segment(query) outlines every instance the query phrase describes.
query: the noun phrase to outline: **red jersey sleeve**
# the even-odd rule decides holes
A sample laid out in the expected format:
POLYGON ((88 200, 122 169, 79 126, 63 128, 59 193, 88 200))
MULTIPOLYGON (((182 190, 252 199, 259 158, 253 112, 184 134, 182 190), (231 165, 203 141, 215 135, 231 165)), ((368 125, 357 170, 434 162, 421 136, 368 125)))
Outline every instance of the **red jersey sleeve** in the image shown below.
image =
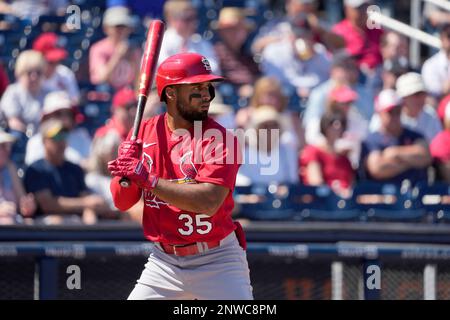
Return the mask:
POLYGON ((234 190, 237 173, 238 172, 242 157, 241 150, 239 146, 237 138, 230 133, 228 131, 222 135, 226 138, 219 142, 210 139, 207 143, 203 143, 202 149, 203 157, 203 161, 196 175, 196 181, 220 185, 228 188, 232 191, 234 190))
MULTIPOLYGON (((142 190, 135 183, 131 183, 128 188, 123 188, 120 184, 120 177, 114 177, 110 183, 110 189, 112 196, 114 204, 119 211, 125 211, 129 209, 139 201, 142 194, 142 190)), ((147 126, 148 121, 144 121, 141 126, 138 135, 138 139, 142 139, 143 134, 147 126)), ((132 128, 128 135, 127 141, 129 140, 132 134, 132 128)))

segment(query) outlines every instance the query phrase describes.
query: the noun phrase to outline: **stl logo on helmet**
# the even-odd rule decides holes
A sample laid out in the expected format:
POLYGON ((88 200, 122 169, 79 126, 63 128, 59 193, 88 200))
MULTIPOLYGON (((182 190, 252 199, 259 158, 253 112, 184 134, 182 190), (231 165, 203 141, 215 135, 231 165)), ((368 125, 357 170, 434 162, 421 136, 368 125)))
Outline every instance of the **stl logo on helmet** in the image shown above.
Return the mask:
POLYGON ((211 67, 209 61, 204 57, 202 57, 202 62, 204 66, 207 71, 211 71, 211 67))

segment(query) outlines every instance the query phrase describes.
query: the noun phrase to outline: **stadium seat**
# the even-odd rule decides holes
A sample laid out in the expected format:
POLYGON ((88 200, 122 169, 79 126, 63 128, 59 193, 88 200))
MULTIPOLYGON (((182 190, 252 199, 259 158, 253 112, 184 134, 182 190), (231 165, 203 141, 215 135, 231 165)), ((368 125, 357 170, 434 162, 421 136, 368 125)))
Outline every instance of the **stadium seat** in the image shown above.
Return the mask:
POLYGON ((252 220, 291 220, 294 213, 294 209, 292 205, 288 200, 289 190, 288 186, 268 185, 250 185, 252 186, 238 187, 235 188, 235 198, 237 206, 240 208, 239 213, 240 217, 252 220))
POLYGON ((347 199, 339 196, 335 193, 327 186, 313 186, 297 185, 290 188, 289 200, 293 205, 295 212, 294 219, 304 221, 360 221, 360 212, 357 207, 352 198, 347 199))
POLYGON ((421 183, 416 186, 419 192, 419 200, 424 209, 425 209, 426 213, 430 215, 431 221, 436 222, 443 222, 450 223, 450 185, 443 183, 437 183, 430 185, 425 183, 421 183))
POLYGON ((372 182, 361 182, 355 186, 353 193, 353 197, 360 210, 365 213, 365 218, 370 221, 412 222, 421 221, 425 218, 425 211, 418 200, 418 190, 416 187, 412 188, 406 185, 400 186, 393 184, 387 184, 372 182))

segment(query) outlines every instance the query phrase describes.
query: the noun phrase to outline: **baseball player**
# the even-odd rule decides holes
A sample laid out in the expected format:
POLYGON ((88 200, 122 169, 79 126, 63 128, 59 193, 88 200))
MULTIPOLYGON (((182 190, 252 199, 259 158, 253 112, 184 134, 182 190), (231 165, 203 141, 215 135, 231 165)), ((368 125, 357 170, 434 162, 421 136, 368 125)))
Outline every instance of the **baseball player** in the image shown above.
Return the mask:
POLYGON ((232 221, 231 212, 234 205, 232 194, 239 165, 239 151, 237 139, 216 122, 208 117, 208 108, 214 96, 213 82, 222 81, 222 77, 212 74, 210 64, 205 57, 192 53, 182 53, 170 57, 161 63, 156 73, 156 85, 160 99, 167 104, 167 112, 144 121, 141 125, 137 141, 124 141, 120 146, 117 159, 109 163, 109 169, 112 175, 111 190, 115 205, 122 211, 129 209, 144 196, 143 226, 145 237, 153 243, 151 253, 140 278, 128 299, 253 299, 245 247, 245 239, 240 225, 232 221), (128 178, 132 184, 128 187, 122 187, 119 182, 122 176, 128 178), (197 129, 200 124, 201 135, 197 129))

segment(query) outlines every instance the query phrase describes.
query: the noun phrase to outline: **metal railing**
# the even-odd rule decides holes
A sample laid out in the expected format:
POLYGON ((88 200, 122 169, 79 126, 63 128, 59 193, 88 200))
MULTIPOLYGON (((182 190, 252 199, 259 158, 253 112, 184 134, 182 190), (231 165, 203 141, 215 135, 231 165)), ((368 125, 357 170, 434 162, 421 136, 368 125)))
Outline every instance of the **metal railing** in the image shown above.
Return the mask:
MULTIPOLYGON (((410 46, 410 61, 412 66, 416 68, 420 66, 421 48, 420 43, 439 49, 441 48, 441 41, 440 39, 421 30, 420 27, 422 23, 422 5, 421 0, 411 0, 411 12, 410 17, 411 21, 411 25, 399 21, 381 13, 376 10, 369 10, 369 19, 373 22, 406 36, 411 39, 410 46)), ((450 11, 450 2, 445 0, 422 0, 435 5, 445 10, 450 11)))

